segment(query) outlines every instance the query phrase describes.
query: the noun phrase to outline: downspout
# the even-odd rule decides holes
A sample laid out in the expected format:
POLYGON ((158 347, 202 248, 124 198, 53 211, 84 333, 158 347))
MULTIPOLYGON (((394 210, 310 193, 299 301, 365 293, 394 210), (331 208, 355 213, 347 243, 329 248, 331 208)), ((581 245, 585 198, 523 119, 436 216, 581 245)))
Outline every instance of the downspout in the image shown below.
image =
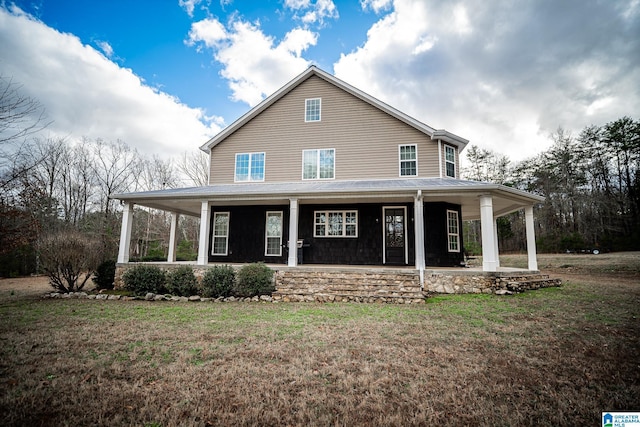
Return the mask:
POLYGON ((438 151, 439 169, 439 177, 441 178, 443 177, 442 170, 442 146, 441 141, 442 140, 438 139, 438 151))
POLYGON ((415 254, 418 260, 417 264, 419 272, 421 291, 424 291, 425 255, 424 257, 424 208, 422 194, 422 190, 418 190, 415 200, 414 219, 415 217, 416 236, 417 238, 415 243, 416 247, 415 254))

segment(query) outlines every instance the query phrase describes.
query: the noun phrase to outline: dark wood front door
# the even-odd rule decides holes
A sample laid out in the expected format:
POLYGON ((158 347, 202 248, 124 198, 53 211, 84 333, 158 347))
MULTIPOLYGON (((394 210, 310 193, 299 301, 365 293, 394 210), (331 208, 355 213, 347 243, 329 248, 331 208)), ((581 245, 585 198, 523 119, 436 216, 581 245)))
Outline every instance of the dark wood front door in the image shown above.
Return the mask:
POLYGON ((385 264, 398 265, 406 265, 406 251, 405 247, 406 243, 406 235, 405 212, 404 208, 384 208, 384 215, 385 221, 384 225, 385 259, 385 264))

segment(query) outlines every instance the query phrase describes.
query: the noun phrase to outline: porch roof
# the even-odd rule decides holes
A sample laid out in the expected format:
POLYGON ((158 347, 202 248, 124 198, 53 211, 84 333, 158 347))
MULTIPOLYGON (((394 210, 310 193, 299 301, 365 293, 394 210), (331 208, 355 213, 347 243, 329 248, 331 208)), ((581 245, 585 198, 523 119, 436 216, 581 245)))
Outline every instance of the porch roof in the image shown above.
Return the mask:
POLYGON ((208 201, 213 205, 288 204, 291 198, 298 199, 300 204, 321 203, 399 203, 411 201, 420 191, 426 202, 445 202, 462 205, 463 219, 479 219, 480 213, 478 197, 482 195, 492 195, 494 215, 500 216, 543 201, 542 197, 509 187, 497 184, 448 178, 409 178, 411 179, 306 181, 274 183, 236 183, 118 194, 111 195, 112 198, 166 211, 171 211, 193 216, 200 216, 201 202, 208 201))

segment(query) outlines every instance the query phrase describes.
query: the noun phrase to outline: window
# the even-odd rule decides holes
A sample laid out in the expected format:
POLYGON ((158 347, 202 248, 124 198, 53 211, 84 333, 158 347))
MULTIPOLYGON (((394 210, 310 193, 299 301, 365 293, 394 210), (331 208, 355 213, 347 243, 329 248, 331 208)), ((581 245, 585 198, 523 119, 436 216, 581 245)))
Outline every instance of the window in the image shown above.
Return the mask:
POLYGON ((321 149, 317 150, 303 150, 303 179, 334 179, 335 161, 335 149, 321 149))
POLYGON ((454 178, 456 177, 455 154, 455 150, 453 146, 444 145, 445 151, 445 168, 446 176, 454 178))
POLYGON ((234 182, 258 181, 264 181, 265 167, 265 152, 259 153, 236 153, 235 174, 234 182))
POLYGON ((414 144, 410 145, 399 145, 399 152, 400 176, 417 176, 417 146, 414 144))
POLYGON ((266 243, 265 256, 282 256, 282 223, 283 215, 282 211, 268 211, 266 214, 266 243))
POLYGON ((447 223, 448 245, 448 252, 460 252, 459 239, 459 229, 458 212, 456 211, 447 210, 447 223))
POLYGON ((315 211, 314 230, 314 237, 357 237, 357 211, 315 211))
POLYGON ((305 122, 315 122, 321 120, 321 98, 315 98, 311 99, 305 99, 305 122))
POLYGON ((229 218, 230 216, 229 212, 215 212, 214 215, 213 236, 212 249, 212 255, 227 255, 228 251, 229 218))

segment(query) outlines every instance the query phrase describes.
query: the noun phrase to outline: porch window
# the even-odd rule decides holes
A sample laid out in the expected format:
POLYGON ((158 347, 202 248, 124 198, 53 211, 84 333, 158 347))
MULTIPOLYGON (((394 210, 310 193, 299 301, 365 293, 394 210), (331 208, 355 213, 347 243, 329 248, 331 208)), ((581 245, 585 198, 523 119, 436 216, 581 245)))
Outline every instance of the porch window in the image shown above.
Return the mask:
POLYGON ((357 211, 315 211, 314 232, 314 237, 357 237, 357 211))
POLYGON ((455 152, 455 148, 448 145, 444 145, 445 153, 445 172, 447 177, 456 178, 455 152))
POLYGON ((400 176, 417 176, 417 147, 414 143, 410 145, 399 145, 399 154, 400 176))
POLYGON ((305 99, 305 122, 315 122, 321 120, 321 98, 315 98, 311 99, 305 99))
POLYGON ((264 181, 265 167, 265 152, 260 152, 258 153, 240 153, 236 154, 235 163, 235 175, 234 182, 259 181, 264 181))
POLYGON ((335 149, 320 149, 316 150, 303 150, 303 179, 333 179, 335 175, 335 149))
POLYGON ((448 244, 448 252, 460 252, 459 237, 459 227, 458 212, 456 211, 447 210, 447 222, 448 244))
POLYGON ((282 256, 282 228, 283 211, 268 211, 266 214, 266 243, 265 256, 282 256))
POLYGON ((223 256, 228 254, 228 245, 229 223, 230 212, 215 212, 214 215, 213 238, 212 245, 212 255, 219 255, 223 256))

